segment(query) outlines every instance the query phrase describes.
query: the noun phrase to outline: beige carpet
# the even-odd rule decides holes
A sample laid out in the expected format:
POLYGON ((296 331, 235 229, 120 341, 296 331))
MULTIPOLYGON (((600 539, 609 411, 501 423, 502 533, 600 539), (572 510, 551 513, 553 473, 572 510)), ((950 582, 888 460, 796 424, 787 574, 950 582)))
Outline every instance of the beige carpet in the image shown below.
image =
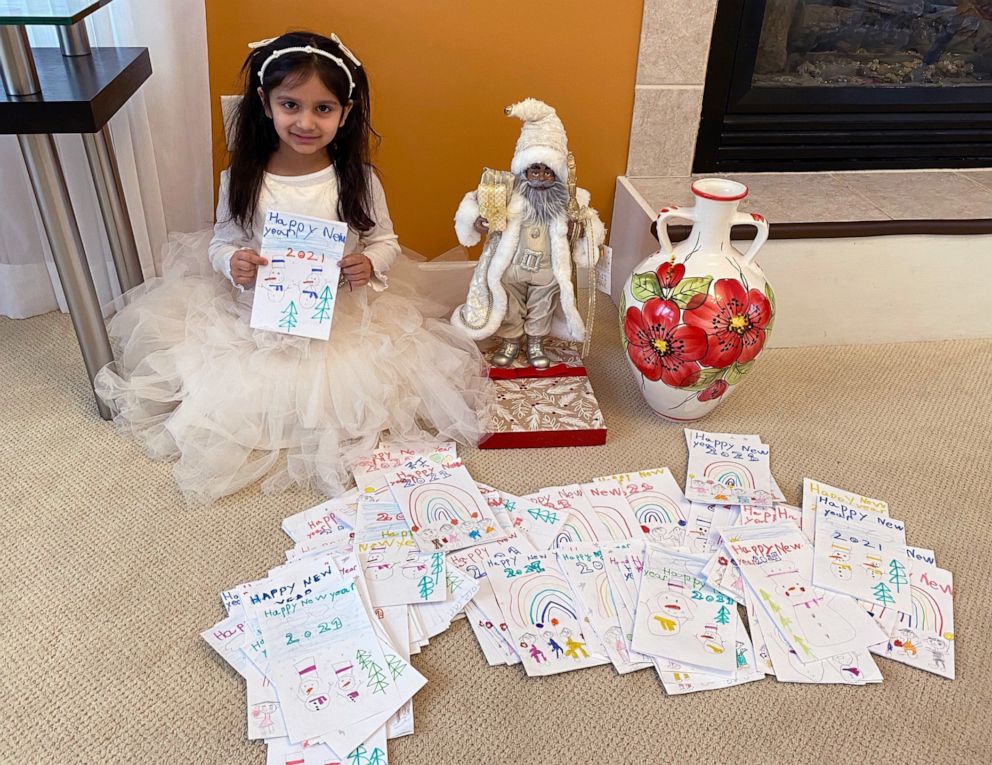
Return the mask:
MULTIPOLYGON (((430 680, 415 702, 417 735, 389 743, 393 765, 432 763, 530 763, 795 762, 988 763, 991 758, 992 656, 983 636, 992 633, 989 493, 992 488, 992 340, 767 352, 746 385, 701 425, 708 430, 761 434, 772 447, 772 469, 790 500, 798 501, 802 477, 810 476, 889 501, 892 514, 907 521, 910 542, 935 549, 939 564, 952 570, 956 578, 957 680, 953 682, 880 659, 885 682, 876 687, 799 686, 765 682, 692 696, 666 697, 650 671, 619 678, 607 667, 545 679, 527 679, 519 668, 488 668, 464 621, 436 639, 414 663, 430 680)), ((270 497, 251 489, 206 508, 185 506, 172 483, 169 465, 152 463, 97 416, 68 317, 51 315, 24 321, 0 320, 0 367, 3 371, 0 578, 2 583, 0 763, 264 763, 264 748, 244 738, 245 702, 240 681, 197 636, 223 615, 217 592, 279 563, 290 540, 279 530, 279 520, 318 501, 312 492, 270 497)), ((610 429, 608 446, 567 450, 463 451, 475 477, 517 493, 625 470, 665 465, 683 477, 686 459, 682 429, 652 417, 632 381, 616 340, 616 322, 603 308, 589 368, 610 429)))

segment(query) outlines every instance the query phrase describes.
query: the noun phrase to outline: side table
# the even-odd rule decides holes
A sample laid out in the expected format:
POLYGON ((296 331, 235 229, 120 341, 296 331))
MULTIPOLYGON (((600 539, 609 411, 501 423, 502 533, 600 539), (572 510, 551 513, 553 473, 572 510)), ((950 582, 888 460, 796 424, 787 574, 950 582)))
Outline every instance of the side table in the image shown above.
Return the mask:
MULTIPOLYGON (((0 134, 16 134, 20 145, 91 384, 98 370, 114 359, 53 136, 58 133, 81 133, 120 285, 125 291, 144 281, 107 122, 152 74, 147 48, 90 48, 85 18, 112 0, 0 0, 0 75, 4 84, 0 99, 0 134), (59 32, 60 48, 30 48, 26 25, 54 25, 59 32)), ((111 418, 108 408, 97 398, 97 407, 102 418, 111 418)))

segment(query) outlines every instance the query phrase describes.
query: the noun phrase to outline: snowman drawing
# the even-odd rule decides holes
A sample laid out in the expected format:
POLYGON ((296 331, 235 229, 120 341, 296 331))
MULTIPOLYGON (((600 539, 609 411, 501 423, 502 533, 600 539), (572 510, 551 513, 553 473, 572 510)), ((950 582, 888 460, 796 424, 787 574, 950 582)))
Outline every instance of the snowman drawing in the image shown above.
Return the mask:
POLYGON ((359 695, 356 681, 354 677, 354 669, 353 665, 349 660, 332 665, 334 670, 337 694, 353 702, 357 702, 359 695))
POLYGON ((855 629, 822 597, 818 595, 810 583, 799 575, 795 565, 787 560, 782 562, 768 564, 766 570, 769 577, 774 583, 778 592, 793 609, 794 617, 793 626, 805 639, 809 645, 821 647, 841 645, 853 639, 856 635, 855 629))
POLYGON ((853 570, 850 563, 851 555, 850 546, 833 543, 831 553, 829 557, 830 561, 830 569, 834 577, 842 581, 846 581, 852 578, 853 570))
POLYGON ((789 646, 777 629, 772 629, 772 638, 781 650, 787 653, 789 663, 793 670, 807 679, 805 682, 817 683, 823 679, 824 671, 824 662, 820 661, 814 661, 805 663, 800 660, 796 651, 789 646))
POLYGON ((391 563, 385 561, 385 556, 380 553, 372 553, 368 555, 364 568, 364 571, 367 578, 373 581, 381 581, 390 578, 393 572, 393 568, 391 563))
POLYGON ((322 266, 313 266, 310 273, 301 283, 301 305, 306 308, 313 308, 318 302, 319 296, 324 284, 322 273, 323 271, 322 266))
POLYGON ((834 667, 845 683, 859 685, 864 683, 862 672, 857 663, 857 658, 855 654, 851 653, 844 653, 830 658, 829 661, 834 667))
POLYGON ((294 665, 300 679, 300 684, 296 695, 311 711, 319 711, 325 707, 329 701, 326 695, 326 683, 319 677, 314 657, 307 657, 294 665))
POLYGON ((701 642, 705 650, 709 653, 720 655, 725 651, 723 638, 719 634, 716 625, 712 624, 707 624, 697 635, 697 639, 701 642))
POLYGON ((274 258, 271 259, 271 268, 268 276, 264 278, 262 286, 265 288, 268 299, 272 302, 279 302, 284 299, 286 287, 285 280, 285 273, 286 263, 284 258, 274 258))
POLYGON ((882 561, 880 556, 872 554, 866 555, 862 565, 865 570, 873 581, 877 581, 883 576, 882 561))
POLYGON ((670 635, 679 634, 683 624, 693 618, 693 611, 688 598, 685 595, 685 589, 682 583, 674 581, 669 581, 667 591, 660 594, 650 602, 645 604, 649 610, 648 628, 651 633, 657 635, 670 635))

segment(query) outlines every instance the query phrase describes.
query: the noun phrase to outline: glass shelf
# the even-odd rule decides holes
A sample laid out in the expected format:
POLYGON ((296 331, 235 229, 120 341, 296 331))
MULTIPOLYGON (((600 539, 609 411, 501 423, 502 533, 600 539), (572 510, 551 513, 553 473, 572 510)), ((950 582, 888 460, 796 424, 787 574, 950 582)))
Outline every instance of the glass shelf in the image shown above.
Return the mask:
POLYGON ((37 25, 66 26, 73 25, 102 7, 109 4, 112 0, 0 0, 0 25, 37 25))

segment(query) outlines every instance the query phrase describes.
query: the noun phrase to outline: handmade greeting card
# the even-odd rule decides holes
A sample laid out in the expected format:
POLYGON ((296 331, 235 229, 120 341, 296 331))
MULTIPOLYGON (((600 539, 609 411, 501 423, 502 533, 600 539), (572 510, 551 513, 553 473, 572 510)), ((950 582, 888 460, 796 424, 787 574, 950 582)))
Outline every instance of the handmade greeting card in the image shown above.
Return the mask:
POLYGON ((270 667, 269 676, 279 695, 289 738, 293 742, 320 737, 336 751, 351 751, 382 725, 427 681, 391 650, 389 663, 353 581, 310 563, 287 567, 252 587, 250 599, 264 639, 270 667))
POLYGON ((516 531, 507 537, 497 542, 448 553, 448 562, 473 580, 478 586, 478 590, 470 603, 465 606, 466 616, 490 666, 519 663, 520 659, 510 641, 509 632, 488 577, 488 563, 492 560, 505 567, 514 567, 518 558, 536 551, 527 539, 516 531))
POLYGON ((706 585, 701 576, 702 569, 706 563, 706 557, 689 555, 649 545, 638 595, 633 634, 633 648, 640 653, 675 661, 689 668, 729 675, 736 671, 736 639, 740 619, 735 602, 706 585))
POLYGON ((596 542, 572 546, 569 551, 558 551, 558 562, 570 584, 584 621, 590 624, 602 643, 605 651, 619 674, 623 674, 653 666, 648 658, 632 654, 624 637, 620 619, 620 612, 616 607, 602 551, 596 542))
POLYGON ((597 639, 583 630, 579 611, 567 580, 558 568, 554 553, 539 553, 517 557, 512 566, 493 558, 487 564, 488 578, 526 672, 531 676, 549 675, 609 663, 609 658, 596 652, 597 639))
POLYGON ((324 340, 328 339, 332 322, 342 256, 347 238, 347 224, 273 210, 268 210, 265 215, 260 255, 268 260, 268 264, 259 266, 250 324, 253 328, 324 340))
POLYGON ((858 510, 876 513, 885 516, 889 514, 888 506, 886 502, 837 488, 816 480, 805 478, 803 484, 802 521, 801 526, 803 532, 811 542, 815 540, 816 522, 816 508, 818 500, 821 496, 834 501, 839 502, 858 510))
POLYGON ((706 503, 772 505, 774 499, 770 468, 770 451, 768 446, 759 442, 756 437, 740 436, 729 434, 712 434, 686 428, 685 432, 689 453, 685 494, 690 501, 706 503))
POLYGON ((840 592, 884 608, 892 608, 903 613, 910 613, 909 560, 906 553, 904 524, 898 520, 865 510, 859 510, 840 501, 820 496, 817 500, 816 528, 813 579, 814 585, 836 592, 840 592))
POLYGON ((864 649, 840 653, 827 659, 805 662, 800 660, 798 652, 788 644, 781 632, 770 623, 765 612, 759 608, 748 612, 753 637, 756 631, 761 636, 763 649, 774 667, 774 674, 779 682, 819 684, 840 684, 859 685, 882 682, 882 675, 868 651, 864 649))

